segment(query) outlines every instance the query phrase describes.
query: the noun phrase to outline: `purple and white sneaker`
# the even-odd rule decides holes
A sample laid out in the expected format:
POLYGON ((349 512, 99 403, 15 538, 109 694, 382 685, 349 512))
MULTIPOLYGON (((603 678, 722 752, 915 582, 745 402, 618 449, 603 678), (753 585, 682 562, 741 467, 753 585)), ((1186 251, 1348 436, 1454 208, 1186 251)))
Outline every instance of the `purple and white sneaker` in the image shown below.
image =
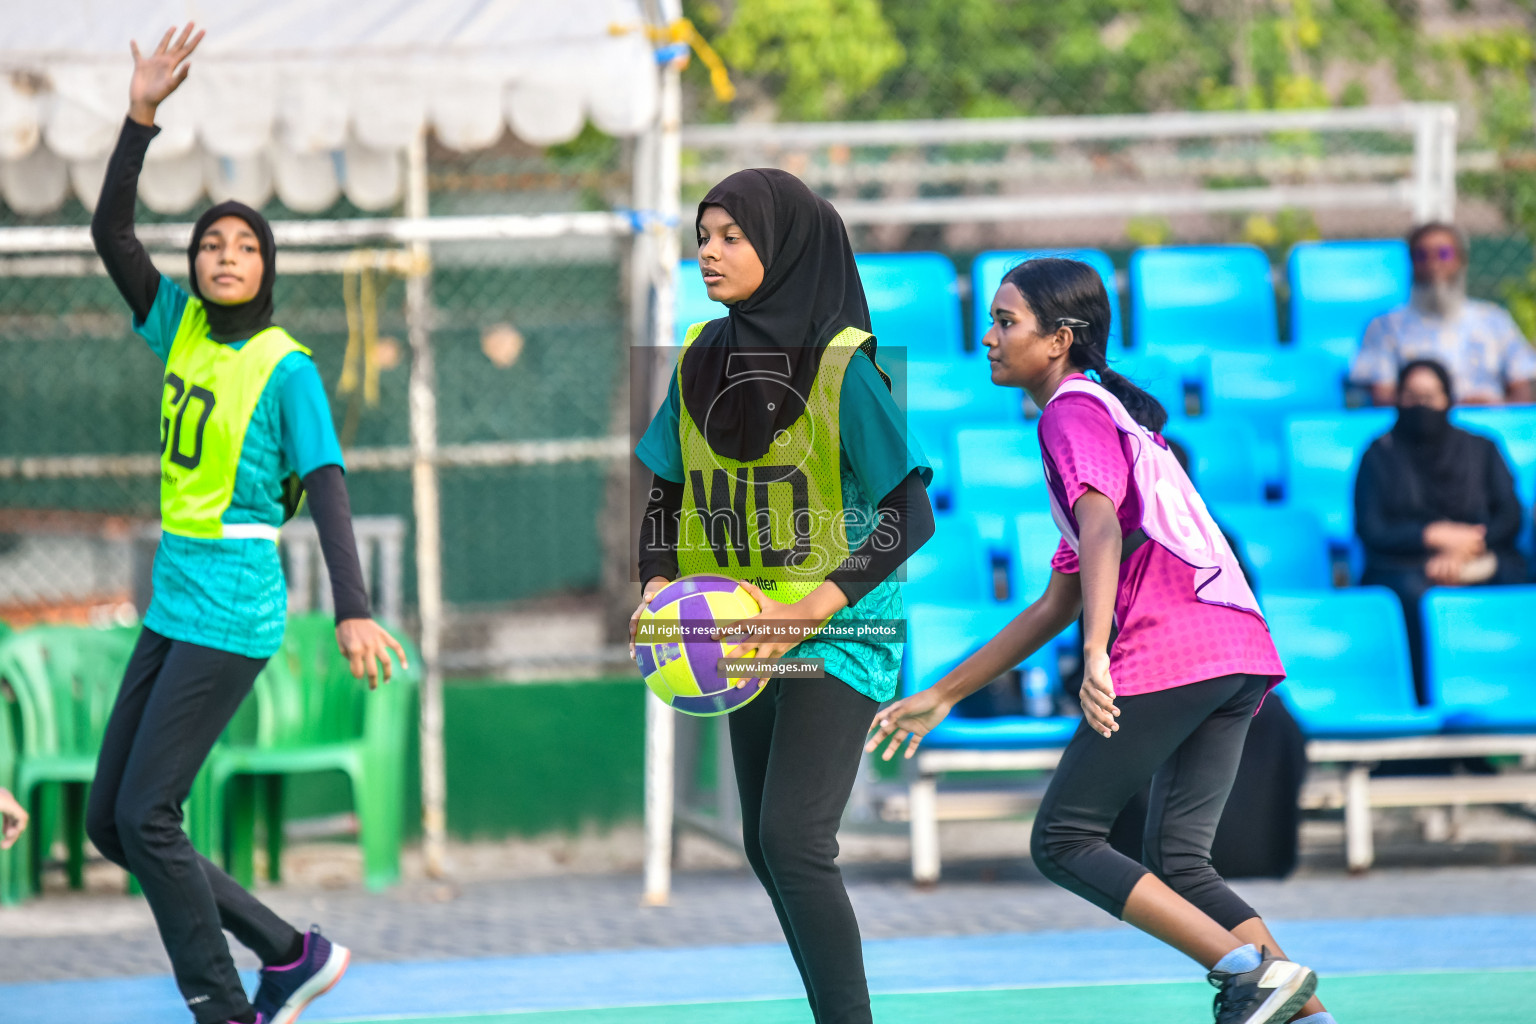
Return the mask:
POLYGON ((313 1000, 329 991, 342 977, 350 964, 350 952, 347 948, 329 941, 320 932, 317 925, 304 936, 304 951, 299 959, 288 965, 263 968, 260 972, 260 984, 252 1003, 257 1012, 259 1024, 292 1024, 313 1000))

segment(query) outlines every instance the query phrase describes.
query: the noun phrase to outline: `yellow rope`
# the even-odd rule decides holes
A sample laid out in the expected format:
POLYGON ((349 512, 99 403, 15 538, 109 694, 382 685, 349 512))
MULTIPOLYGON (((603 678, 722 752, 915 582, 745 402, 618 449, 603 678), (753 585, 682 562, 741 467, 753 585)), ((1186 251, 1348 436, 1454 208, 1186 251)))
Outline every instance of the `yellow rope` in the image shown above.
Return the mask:
POLYGON ((376 406, 380 400, 379 323, 378 305, 383 289, 381 274, 409 278, 431 273, 431 259, 417 247, 403 250, 358 249, 347 254, 342 273, 342 287, 348 334, 337 393, 348 396, 340 437, 343 448, 350 448, 360 425, 363 407, 376 406))
MULTIPOLYGON (((379 253, 369 250, 360 250, 352 253, 351 264, 343 273, 343 298, 348 329, 348 337, 338 389, 340 394, 353 394, 361 388, 364 402, 369 406, 377 405, 380 399, 379 335, 378 326, 379 273, 388 272, 379 266, 379 253)), ((417 272, 414 267, 390 267, 407 275, 417 272)))
MULTIPOLYGON (((643 30, 653 44, 659 46, 682 44, 690 48, 699 58, 708 70, 713 91, 721 102, 728 103, 734 99, 736 91, 723 60, 689 18, 679 18, 666 27, 646 25, 643 30)), ((635 30, 631 26, 611 25, 610 34, 620 35, 635 30)))
POLYGON ((342 373, 337 387, 341 394, 351 394, 356 390, 361 372, 359 365, 363 357, 360 303, 359 289, 357 285, 357 279, 361 271, 361 259, 355 268, 343 270, 342 281, 343 298, 348 332, 346 347, 344 351, 342 373))

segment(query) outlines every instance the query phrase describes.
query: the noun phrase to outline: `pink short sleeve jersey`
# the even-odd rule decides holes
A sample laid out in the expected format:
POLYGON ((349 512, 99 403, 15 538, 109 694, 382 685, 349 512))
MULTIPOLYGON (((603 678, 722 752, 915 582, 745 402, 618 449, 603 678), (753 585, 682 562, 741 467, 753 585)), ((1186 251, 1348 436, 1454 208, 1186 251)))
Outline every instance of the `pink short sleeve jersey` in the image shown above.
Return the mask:
MULTIPOLYGON (((1284 671, 1263 619, 1249 611, 1199 600, 1196 595, 1196 569, 1156 541, 1148 540, 1121 566, 1114 611, 1119 632, 1109 654, 1117 693, 1124 695, 1147 693, 1237 673, 1283 678, 1284 671)), ((1115 503, 1123 534, 1130 534, 1143 524, 1143 506, 1132 474, 1133 442, 1118 429, 1104 404, 1086 394, 1061 394, 1049 403, 1038 424, 1042 456, 1062 491, 1056 498, 1069 510, 1088 489, 1099 491, 1115 503)), ((1079 558, 1064 539, 1052 561, 1052 568, 1065 573, 1079 572, 1079 558)))

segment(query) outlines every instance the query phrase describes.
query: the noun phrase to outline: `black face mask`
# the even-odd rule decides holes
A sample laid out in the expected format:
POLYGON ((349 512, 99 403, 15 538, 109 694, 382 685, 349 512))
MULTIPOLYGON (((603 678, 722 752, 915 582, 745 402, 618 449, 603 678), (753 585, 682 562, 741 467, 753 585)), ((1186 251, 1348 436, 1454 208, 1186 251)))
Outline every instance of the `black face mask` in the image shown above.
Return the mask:
POLYGON ((1399 408, 1399 417, 1393 430, 1407 441, 1421 444, 1438 442, 1444 438, 1449 431, 1448 411, 1436 409, 1425 406, 1408 406, 1399 408))

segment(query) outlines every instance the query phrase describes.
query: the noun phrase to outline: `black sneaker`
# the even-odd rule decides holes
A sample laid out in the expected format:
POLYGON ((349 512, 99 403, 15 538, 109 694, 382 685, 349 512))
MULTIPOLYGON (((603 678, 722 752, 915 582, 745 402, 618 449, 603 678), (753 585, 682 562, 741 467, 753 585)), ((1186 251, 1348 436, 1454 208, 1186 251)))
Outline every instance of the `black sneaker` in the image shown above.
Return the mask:
POLYGON ((1261 964, 1252 971, 1237 973, 1213 970, 1208 973, 1208 981, 1219 989, 1214 999, 1213 1009, 1216 1024, 1283 1024, 1306 1003, 1316 989, 1317 979, 1313 971, 1301 965, 1271 956, 1266 948, 1261 950, 1261 964))
POLYGON ((346 971, 350 961, 350 952, 345 947, 329 942, 315 926, 304 938, 304 952, 293 964, 263 968, 260 973, 260 984, 252 1004, 258 1013, 259 1024, 291 1024, 313 1000, 331 989, 346 971))

